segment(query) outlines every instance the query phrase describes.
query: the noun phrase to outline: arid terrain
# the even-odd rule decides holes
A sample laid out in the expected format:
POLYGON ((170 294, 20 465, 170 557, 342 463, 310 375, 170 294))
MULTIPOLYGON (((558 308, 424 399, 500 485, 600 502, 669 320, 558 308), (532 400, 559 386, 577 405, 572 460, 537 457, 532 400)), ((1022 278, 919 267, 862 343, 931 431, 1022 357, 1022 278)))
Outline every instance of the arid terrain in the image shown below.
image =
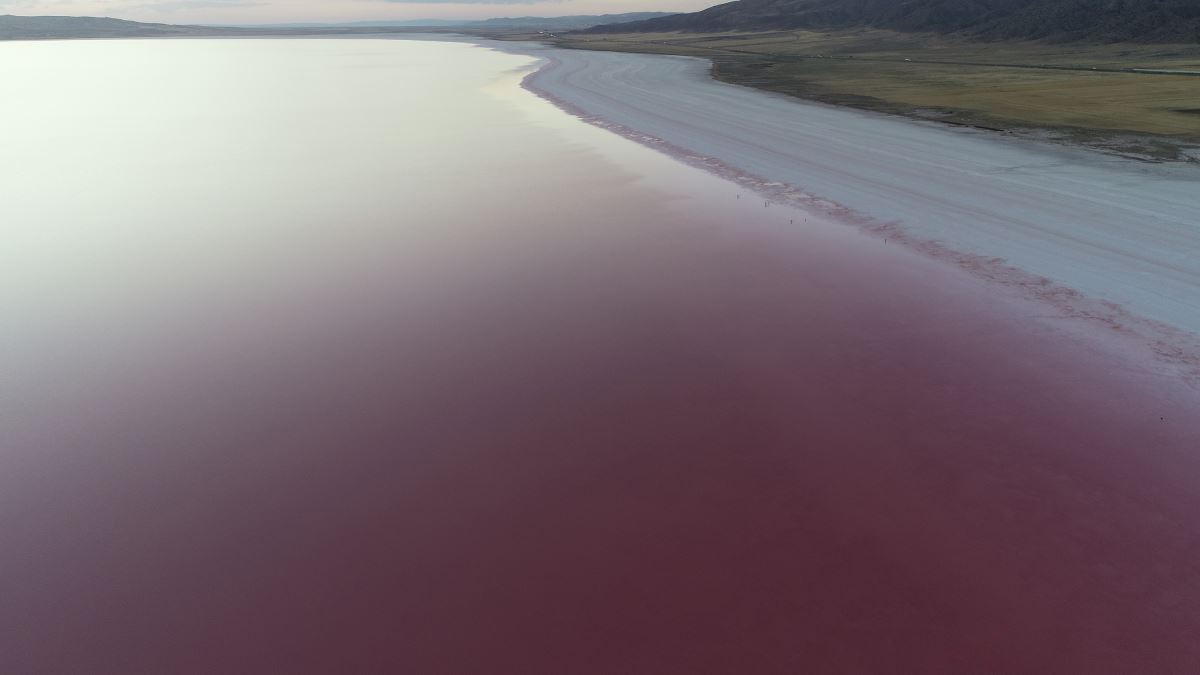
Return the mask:
POLYGON ((699 56, 712 59, 714 78, 812 100, 1080 144, 1098 149, 1146 159, 1194 160, 1200 156, 1200 44, 1053 44, 1033 41, 981 42, 955 37, 876 30, 862 30, 826 33, 809 31, 700 34, 689 33, 557 34, 551 41, 559 47, 699 56), (1168 74, 1138 71, 1175 71, 1168 74))

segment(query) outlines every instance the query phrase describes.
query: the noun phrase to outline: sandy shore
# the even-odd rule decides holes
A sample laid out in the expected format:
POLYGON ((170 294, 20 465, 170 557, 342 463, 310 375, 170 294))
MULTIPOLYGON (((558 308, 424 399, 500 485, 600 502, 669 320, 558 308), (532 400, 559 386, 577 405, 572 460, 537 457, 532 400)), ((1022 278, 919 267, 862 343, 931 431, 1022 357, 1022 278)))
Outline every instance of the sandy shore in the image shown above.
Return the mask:
POLYGON ((1023 285, 1056 301, 1069 301, 1111 323, 1130 324, 1112 304, 1153 321, 1192 332, 1200 332, 1200 169, 1186 166, 1163 166, 1026 141, 1000 140, 994 135, 812 103, 711 80, 705 59, 501 45, 503 49, 543 56, 548 62, 526 82, 529 87, 575 113, 728 174, 736 172, 765 191, 840 212, 840 216, 959 263, 985 275, 1023 285), (1073 290, 1099 302, 1086 306, 1073 290))

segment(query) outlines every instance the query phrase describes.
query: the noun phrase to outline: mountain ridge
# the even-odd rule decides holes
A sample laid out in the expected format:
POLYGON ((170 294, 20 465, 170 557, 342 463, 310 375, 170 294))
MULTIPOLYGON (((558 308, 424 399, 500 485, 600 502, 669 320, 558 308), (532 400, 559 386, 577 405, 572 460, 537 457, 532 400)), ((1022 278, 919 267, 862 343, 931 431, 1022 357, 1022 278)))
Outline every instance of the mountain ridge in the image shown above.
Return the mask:
POLYGON ((667 12, 635 12, 619 14, 591 15, 573 15, 557 17, 506 17, 489 19, 456 21, 432 19, 399 21, 369 21, 333 24, 205 25, 181 25, 139 22, 106 17, 0 15, 0 40, 153 37, 250 35, 298 35, 361 34, 373 32, 402 32, 406 29, 424 28, 493 30, 540 29, 560 31, 584 29, 601 23, 618 26, 622 22, 669 16, 667 12))
POLYGON ((76 37, 101 38, 122 37, 157 37, 207 35, 231 29, 217 29, 199 26, 183 26, 167 24, 137 22, 107 17, 34 16, 0 15, 0 40, 23 39, 64 39, 76 37))
POLYGON ((617 25, 601 25, 586 30, 595 33, 630 32, 718 32, 729 31, 887 29, 900 31, 955 34, 987 40, 1037 39, 1066 41, 1200 43, 1200 0, 736 0, 700 11, 617 25))

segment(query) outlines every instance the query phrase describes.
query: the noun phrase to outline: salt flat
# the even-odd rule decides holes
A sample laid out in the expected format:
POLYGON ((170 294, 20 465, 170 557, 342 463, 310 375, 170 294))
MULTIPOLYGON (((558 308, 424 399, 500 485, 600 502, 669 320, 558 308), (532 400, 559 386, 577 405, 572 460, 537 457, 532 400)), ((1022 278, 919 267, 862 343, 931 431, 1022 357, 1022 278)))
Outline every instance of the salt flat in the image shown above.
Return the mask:
POLYGON ((1157 165, 1090 152, 813 103, 711 80, 705 59, 503 45, 499 48, 543 56, 548 62, 526 81, 530 88, 576 112, 666 142, 676 151, 718 160, 723 166, 764 180, 781 182, 850 210, 852 219, 882 227, 932 250, 965 254, 992 267, 1003 266, 1049 280, 1149 319, 1196 333, 1200 328, 1200 167, 1157 165))

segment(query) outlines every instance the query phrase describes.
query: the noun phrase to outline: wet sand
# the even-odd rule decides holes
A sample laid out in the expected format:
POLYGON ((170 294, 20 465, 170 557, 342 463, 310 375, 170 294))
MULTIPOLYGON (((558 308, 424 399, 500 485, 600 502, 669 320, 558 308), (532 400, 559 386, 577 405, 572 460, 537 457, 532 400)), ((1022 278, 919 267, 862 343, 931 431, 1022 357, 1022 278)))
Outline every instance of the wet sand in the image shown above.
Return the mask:
MULTIPOLYGON (((203 230, 199 263, 162 266, 157 293, 142 297, 104 277, 20 276, 28 288, 3 295, 5 311, 24 320, 3 367, 22 388, 5 386, 0 485, 0 664, 5 672, 174 673, 252 672, 563 673, 1190 672, 1200 660, 1200 469, 1197 389, 1145 347, 955 268, 753 194, 563 115, 519 90, 519 69, 488 88, 511 109, 475 101, 477 113, 499 116, 526 153, 478 145, 476 169, 506 189, 472 181, 450 204, 415 191, 392 204, 370 187, 386 217, 304 225, 280 248, 278 232, 203 230), (94 316, 54 294, 57 283, 121 295, 94 316), (255 255, 223 255, 230 242, 255 255)), ((314 46, 313 61, 395 58, 393 46, 314 46)), ((370 78, 346 105, 393 114, 370 78)), ((273 72, 273 57, 239 51, 242 73, 273 72)), ((113 266, 152 261, 172 251, 122 249, 113 266)), ((351 141, 331 126, 324 132, 332 146, 351 141)))

